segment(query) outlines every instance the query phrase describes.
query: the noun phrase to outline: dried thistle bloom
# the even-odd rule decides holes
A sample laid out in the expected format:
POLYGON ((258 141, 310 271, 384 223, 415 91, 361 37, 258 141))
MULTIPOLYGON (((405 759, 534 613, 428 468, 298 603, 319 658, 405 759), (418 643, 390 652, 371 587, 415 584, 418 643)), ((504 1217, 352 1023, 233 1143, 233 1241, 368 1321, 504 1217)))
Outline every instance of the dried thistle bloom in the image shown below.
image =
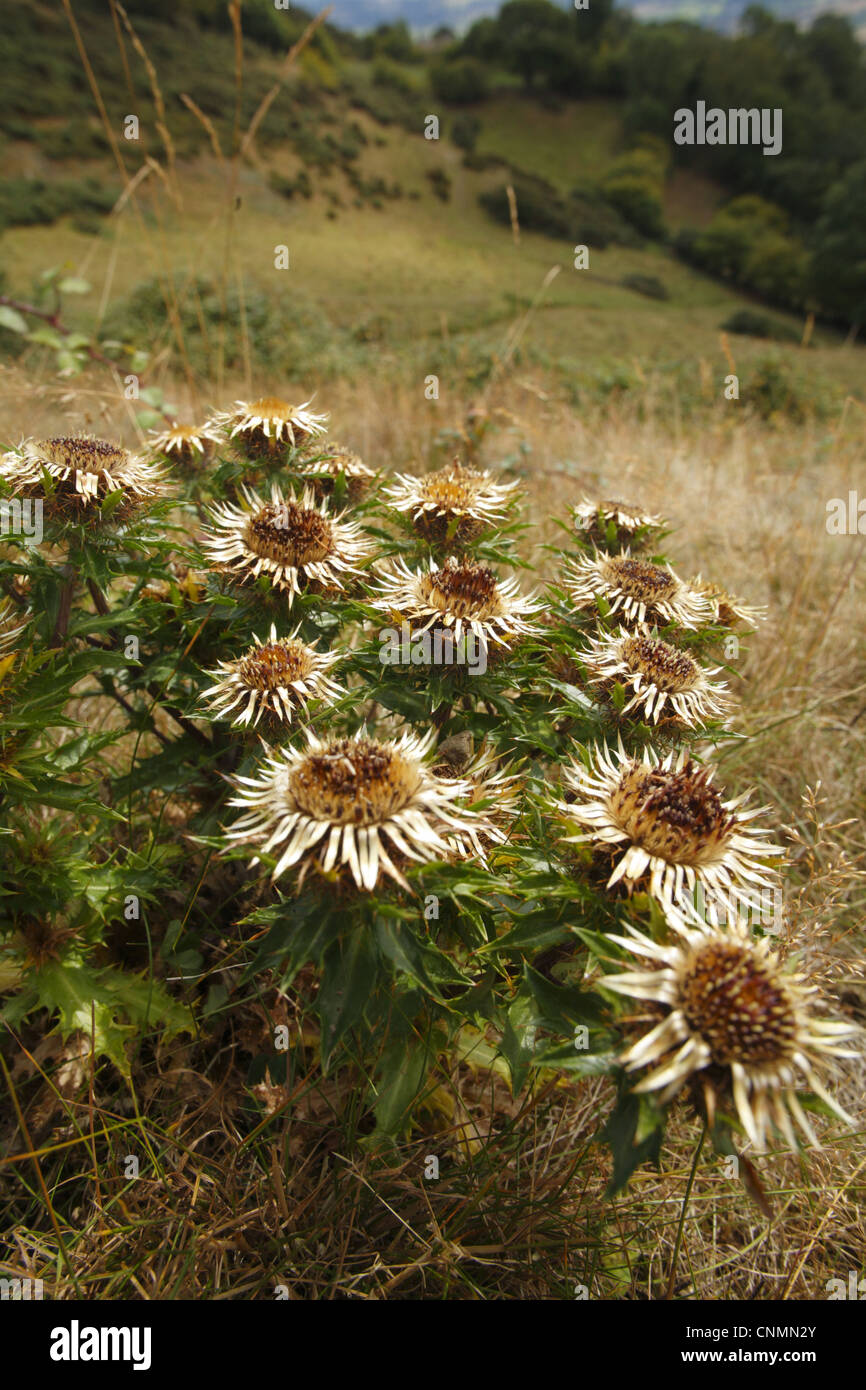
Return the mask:
POLYGON ((631 557, 627 551, 615 556, 602 551, 570 563, 564 577, 564 587, 578 609, 593 608, 599 597, 605 600, 612 615, 618 614, 621 622, 630 627, 647 624, 675 624, 692 629, 712 620, 712 611, 708 600, 696 592, 676 575, 669 565, 662 566, 631 557))
POLYGON ((722 668, 704 668, 686 652, 644 632, 630 633, 621 627, 619 632, 588 639, 589 646, 579 654, 587 669, 590 682, 599 685, 607 694, 618 682, 633 693, 621 711, 624 716, 636 709, 645 720, 658 724, 661 718, 692 728, 703 726, 707 721, 724 719, 729 712, 731 700, 725 683, 711 680, 722 668))
POLYGON ((80 520, 98 515, 101 506, 110 495, 117 494, 118 500, 109 513, 111 522, 122 524, 144 505, 165 495, 164 474, 158 466, 147 462, 118 444, 86 436, 70 436, 26 441, 0 458, 0 475, 17 495, 42 499, 45 508, 58 518, 80 520))
POLYGON ((208 425, 199 427, 174 423, 162 431, 151 430, 151 448, 157 453, 172 457, 185 464, 192 464, 202 461, 211 450, 221 442, 221 436, 208 425))
POLYGON ((396 512, 410 514, 415 532, 427 541, 464 545, 503 520, 519 489, 517 483, 496 483, 489 472, 465 467, 456 456, 450 465, 423 477, 397 473, 395 485, 383 493, 385 499, 396 512))
POLYGON ((483 861, 489 847, 506 843, 519 810, 521 780, 511 765, 501 765, 493 749, 483 746, 473 757, 471 736, 468 736, 468 749, 457 742, 462 736, 458 735, 446 740, 438 747, 434 761, 434 773, 446 780, 461 778, 468 784, 467 805, 470 809, 482 809, 484 821, 465 832, 447 837, 459 851, 462 858, 474 854, 483 861))
POLYGON ((713 621, 723 626, 730 628, 742 623, 754 629, 766 616, 766 607, 749 606, 730 594, 720 586, 711 582, 705 581, 699 575, 690 582, 690 587, 704 598, 709 604, 713 621))
POLYGON ((295 460, 292 466, 301 476, 305 484, 312 489, 318 499, 332 495, 338 477, 343 474, 346 485, 346 495, 350 505, 359 501, 368 493, 376 475, 363 462, 359 456, 341 444, 334 442, 311 443, 305 448, 300 458, 295 460))
POLYGON ((360 574, 359 566, 372 555, 372 546, 356 523, 343 520, 345 513, 330 517, 324 504, 318 504, 309 488, 298 498, 286 497, 275 484, 268 503, 250 489, 242 488, 242 505, 222 503, 210 510, 215 528, 202 539, 210 562, 242 582, 256 579, 261 573, 268 576, 273 587, 288 594, 290 605, 295 595, 308 588, 343 590, 346 576, 360 574))
POLYGON ((481 563, 450 557, 441 568, 434 563, 413 573, 401 558, 397 560, 392 571, 382 571, 382 582, 373 605, 398 621, 407 623, 415 632, 444 629, 452 633, 457 643, 470 632, 485 652, 491 643, 505 651, 520 638, 540 630, 528 619, 543 606, 535 596, 521 594, 516 578, 500 581, 494 571, 481 563))
POLYGON ((295 406, 277 397, 264 397, 251 402, 236 401, 234 408, 214 415, 207 426, 238 442, 248 457, 255 458, 276 454, 288 446, 294 448, 325 432, 327 416, 314 414, 307 409, 310 401, 295 406))
POLYGON ((681 901, 685 887, 692 895, 698 886, 722 905, 749 899, 759 889, 775 889, 779 875, 761 862, 784 851, 767 839, 770 832, 749 823, 768 808, 742 809, 751 793, 726 801, 712 784, 712 770, 697 767, 683 751, 675 763, 673 751, 660 761, 650 749, 638 760, 627 755, 620 743, 618 751, 596 746, 590 766, 575 760, 565 769, 564 782, 575 798, 572 803, 558 803, 558 811, 582 828, 582 833, 569 837, 571 843, 589 844, 598 852, 609 854, 613 865, 607 887, 622 881, 630 893, 640 886, 667 905, 681 901))
POLYGON ((615 992, 654 1004, 662 1015, 651 1031, 629 1048, 621 1059, 630 1071, 646 1066, 657 1067, 634 1088, 638 1092, 660 1091, 659 1100, 666 1104, 688 1082, 695 1082, 702 1092, 706 1115, 712 1126, 719 1097, 731 1093, 740 1122, 756 1149, 763 1152, 775 1126, 793 1150, 798 1147, 789 1116, 793 1116, 811 1146, 820 1147, 795 1090, 805 1085, 847 1124, 855 1124, 821 1082, 818 1068, 835 1058, 859 1055, 843 1047, 858 1035, 854 1025, 817 1016, 812 1005, 818 991, 782 963, 766 938, 753 938, 740 918, 723 929, 706 924, 694 912, 688 917, 670 917, 679 939, 660 945, 630 927, 628 936, 610 938, 647 963, 646 968, 604 977, 604 985, 615 992))
POLYGON ((373 892, 383 874, 408 889, 403 869, 408 864, 455 858, 460 853, 448 837, 483 830, 484 818, 462 807, 470 789, 463 779, 446 781, 434 775, 429 765, 435 730, 422 738, 408 731, 395 741, 377 742, 364 734, 321 741, 308 731, 308 749, 284 748, 265 761, 257 777, 234 779, 239 795, 230 803, 246 812, 228 833, 229 840, 279 855, 273 877, 300 866, 299 889, 312 864, 324 875, 348 873, 357 887, 373 892))
POLYGON ((343 692, 342 688, 329 679, 328 672, 340 658, 339 653, 318 653, 315 643, 307 644, 297 639, 297 630, 287 638, 278 639, 275 625, 271 624, 269 639, 263 641, 254 635, 254 645, 240 659, 221 663, 216 670, 208 673, 217 683, 202 693, 203 701, 210 703, 213 714, 223 719, 236 710, 232 724, 257 726, 265 711, 275 714, 277 720, 291 723, 296 712, 312 699, 336 700, 343 692))
POLYGON ((647 536, 664 528, 666 519, 658 515, 647 513, 635 506, 619 501, 598 501, 585 499, 572 509, 575 528, 596 546, 607 546, 610 527, 614 526, 618 545, 627 545, 634 542, 636 536, 641 532, 647 536))
POLYGON ((15 650, 16 643, 21 634, 25 631, 26 623, 16 623, 19 613, 12 601, 4 598, 0 603, 0 658, 5 657, 15 650))

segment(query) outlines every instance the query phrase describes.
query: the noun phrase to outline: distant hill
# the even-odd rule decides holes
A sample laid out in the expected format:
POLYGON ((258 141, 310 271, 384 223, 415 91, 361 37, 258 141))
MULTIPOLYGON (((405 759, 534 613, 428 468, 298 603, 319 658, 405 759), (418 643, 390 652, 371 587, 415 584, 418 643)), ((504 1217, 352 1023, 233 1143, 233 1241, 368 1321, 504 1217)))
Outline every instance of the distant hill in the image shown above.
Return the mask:
MULTIPOLYGON (((640 19, 647 20, 679 18, 693 21, 727 32, 736 31, 743 13, 755 0, 631 0, 622 8, 628 8, 640 19)), ((774 13, 781 19, 791 20, 802 26, 808 26, 819 14, 832 13, 847 15, 858 29, 866 28, 866 0, 760 0, 762 7, 774 13)))
MULTIPOLYGON (((384 23, 404 18, 415 32, 428 33, 445 24, 461 32, 473 21, 485 15, 495 14, 500 7, 500 0, 334 0, 333 22, 343 28, 361 32, 384 23)), ((628 9, 643 20, 679 18, 686 19, 726 31, 735 31, 742 14, 755 0, 621 0, 621 8, 628 9)), ((847 14, 858 29, 866 30, 866 0, 760 0, 764 7, 782 17, 807 26, 818 14, 829 12, 847 14)), ((564 8, 572 8, 566 0, 560 0, 564 8)))

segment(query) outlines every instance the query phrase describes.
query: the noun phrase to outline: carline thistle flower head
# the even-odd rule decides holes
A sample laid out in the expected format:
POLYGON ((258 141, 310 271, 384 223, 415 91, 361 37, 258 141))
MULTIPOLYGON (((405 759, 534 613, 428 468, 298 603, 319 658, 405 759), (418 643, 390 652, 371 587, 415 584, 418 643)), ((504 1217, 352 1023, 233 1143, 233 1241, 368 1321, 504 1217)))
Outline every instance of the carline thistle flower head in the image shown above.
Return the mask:
POLYGON ((324 440, 310 440, 303 448, 300 454, 292 461, 292 470, 298 474, 304 485, 312 490, 317 499, 331 496, 341 475, 345 480, 346 496, 350 505, 358 502, 370 491, 376 476, 356 453, 340 443, 324 440))
POLYGON ((628 698, 621 711, 623 716, 634 712, 649 723, 670 722, 689 728, 703 727, 709 720, 724 720, 730 711, 732 701, 725 683, 714 680, 722 668, 704 668, 687 652, 643 631, 630 632, 621 626, 618 633, 607 633, 587 639, 588 646, 578 654, 587 670, 589 681, 608 693, 618 684, 625 686, 628 698))
POLYGON ((251 402, 237 401, 233 408, 215 414, 208 422, 209 429, 237 443, 250 458, 260 458, 279 453, 287 447, 298 447, 309 440, 325 433, 327 416, 315 414, 308 410, 310 400, 296 406, 276 397, 263 397, 251 402))
POLYGON ((460 735, 440 745, 434 760, 433 771, 444 780, 463 779, 470 788, 467 800, 469 809, 483 809, 483 816, 466 831, 447 838, 460 851, 460 857, 469 857, 473 853, 483 860, 489 847, 505 844, 509 838, 520 809, 521 778, 512 765, 502 764, 494 748, 483 745, 475 755, 472 751, 470 738, 465 757, 460 753, 449 753, 447 744, 459 745, 460 735))
POLYGON ((712 784, 713 770, 696 766, 684 750, 661 759, 650 748, 638 759, 626 754, 620 742, 618 752, 603 746, 593 749, 589 766, 576 759, 564 770, 564 781, 575 800, 557 803, 558 813, 581 829, 566 842, 590 845, 599 854, 611 859, 610 888, 621 881, 629 892, 643 888, 663 903, 674 904, 700 887, 721 905, 749 899, 757 889, 775 889, 779 873, 762 862, 784 852, 768 839, 769 831, 749 824, 767 808, 743 809, 751 793, 726 801, 712 784))
POLYGON ((27 622, 17 623, 19 612, 10 599, 6 598, 0 600, 0 660, 15 651, 19 639, 27 627, 27 622))
POLYGON ((464 545, 504 519, 519 490, 518 483, 496 483, 489 472, 464 466, 457 457, 445 467, 422 477, 397 473, 395 484, 383 493, 384 499, 394 510, 410 515, 415 532, 424 539, 444 544, 464 545))
POLYGON ((621 545, 634 545, 638 536, 648 539, 666 526, 665 519, 661 516, 645 512, 639 507, 619 501, 601 501, 585 499, 571 509, 575 527, 580 534, 597 546, 606 546, 609 533, 613 527, 616 542, 621 545))
POLYGON ((727 628, 733 628, 740 623, 753 629, 766 617, 766 608, 748 605, 729 593, 722 586, 705 580, 699 575, 690 581, 690 587, 708 602, 711 612, 711 620, 727 628))
POLYGON ((53 437, 45 440, 28 439, 0 459, 0 475, 16 495, 41 498, 46 509, 59 519, 80 520, 99 517, 101 504, 112 494, 118 499, 110 514, 112 524, 123 524, 145 505, 165 495, 165 475, 158 466, 148 462, 116 443, 82 435, 53 437))
POLYGON ((692 629, 712 621, 712 611, 709 601, 680 579, 669 565, 662 566, 631 556, 627 550, 615 556, 603 551, 570 562, 564 573, 563 586, 578 610, 594 608, 599 597, 606 602, 611 615, 618 615, 619 621, 630 628, 654 624, 662 626, 673 624, 692 629))
POLYGON ((221 442, 221 435, 209 425, 200 426, 184 425, 175 422, 160 431, 154 430, 149 431, 151 437, 150 446, 154 452, 187 464, 193 464, 204 461, 205 457, 221 442))
POLYGON ((264 762, 257 776, 233 779, 239 794, 229 803, 245 812, 227 834, 228 842, 247 844, 261 853, 277 856, 273 878, 298 868, 298 889, 313 864, 324 875, 348 876, 357 888, 372 892, 383 875, 408 890, 404 869, 410 864, 466 857, 464 835, 476 843, 483 832, 495 841, 496 831, 481 814, 466 809, 464 803, 472 794, 471 784, 461 778, 446 780, 435 775, 429 767, 437 733, 433 730, 423 737, 406 731, 396 740, 378 741, 361 732, 351 737, 319 738, 307 730, 308 748, 283 748, 264 762))
POLYGON ((373 554, 373 547, 356 522, 345 520, 345 512, 331 517, 324 503, 318 504, 312 492, 306 488, 300 497, 285 496, 275 484, 268 502, 251 489, 242 488, 242 504, 221 503, 212 508, 213 529, 203 537, 203 546, 212 564, 242 582, 255 580, 261 573, 268 577, 273 587, 288 594, 290 601, 306 588, 343 591, 347 577, 360 575, 362 566, 373 554))
POLYGON ((459 643, 465 634, 471 633, 485 653, 492 645, 506 652, 521 637, 535 634, 540 629, 530 619, 543 606, 535 596, 521 594, 516 579, 500 580, 494 571, 484 564, 451 556, 442 567, 434 563, 415 571, 410 570, 401 557, 388 569, 381 567, 381 582, 373 600, 374 606, 418 632, 442 628, 451 632, 459 643))
POLYGON ((813 1009, 818 991, 780 960, 767 938, 753 938, 742 918, 723 928, 705 923, 693 910, 685 915, 681 909, 667 916, 677 938, 661 945, 629 926, 628 935, 609 938, 642 962, 642 968, 602 978, 606 989, 653 1005, 658 1022, 620 1058, 630 1072, 648 1066, 655 1067, 634 1089, 638 1092, 656 1092, 664 1105, 688 1082, 697 1085, 709 1124, 713 1125, 718 1101, 732 1096, 738 1118, 757 1151, 764 1151, 775 1126, 793 1150, 797 1147, 791 1115, 812 1147, 820 1146, 796 1092, 805 1087, 821 1098, 844 1123, 855 1123, 825 1087, 818 1072, 822 1065, 832 1066, 834 1058, 860 1055, 846 1047, 860 1032, 854 1025, 821 1017, 813 1009))
POLYGON ((335 700, 345 692, 329 678, 329 671, 340 658, 339 653, 317 651, 315 643, 307 644, 297 638, 298 629, 287 638, 278 638, 276 626, 272 623, 268 639, 263 640, 254 634, 254 645, 239 659, 220 663, 217 669, 208 673, 217 683, 201 693, 202 702, 210 705, 214 716, 226 718, 234 711, 232 724, 257 726, 263 714, 270 713, 282 722, 291 723, 295 715, 312 699, 335 700))

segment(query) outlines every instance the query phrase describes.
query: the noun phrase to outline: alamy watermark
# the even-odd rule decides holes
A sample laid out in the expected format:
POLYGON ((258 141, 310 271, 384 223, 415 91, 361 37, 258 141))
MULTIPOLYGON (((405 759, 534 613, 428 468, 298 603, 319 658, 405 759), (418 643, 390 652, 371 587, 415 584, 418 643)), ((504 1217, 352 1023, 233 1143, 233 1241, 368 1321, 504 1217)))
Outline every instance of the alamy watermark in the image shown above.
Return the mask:
POLYGON ((43 500, 39 498, 34 499, 14 497, 0 501, 0 538, 11 535, 24 537, 38 546, 43 542, 43 500))
POLYGON ((0 1301, 20 1301, 43 1300, 44 1296, 43 1279, 20 1278, 16 1277, 11 1278, 3 1277, 0 1280, 0 1301))
POLYGON ((783 888, 779 885, 764 888, 738 887, 733 898, 706 888, 699 881, 692 892, 684 888, 675 898, 675 905, 687 915, 691 908, 703 922, 711 926, 727 926, 739 921, 761 930, 763 934, 773 936, 781 934, 784 923, 784 901, 783 888))
POLYGON ((782 152, 783 124, 782 108, 708 108, 706 102, 698 101, 695 110, 680 107, 674 114, 674 142, 679 145, 760 145, 765 156, 776 156, 782 152))
POLYGON ((466 630, 458 640, 454 634, 441 628, 413 631, 405 621, 400 628, 385 628, 379 634, 380 645, 379 660, 384 665, 404 666, 415 665, 426 667, 464 665, 470 675, 483 675, 487 669, 487 645, 474 631, 466 630))
POLYGON ((856 490, 849 490, 847 498, 830 498, 826 504, 826 532, 831 535, 866 535, 866 496, 861 501, 856 490))

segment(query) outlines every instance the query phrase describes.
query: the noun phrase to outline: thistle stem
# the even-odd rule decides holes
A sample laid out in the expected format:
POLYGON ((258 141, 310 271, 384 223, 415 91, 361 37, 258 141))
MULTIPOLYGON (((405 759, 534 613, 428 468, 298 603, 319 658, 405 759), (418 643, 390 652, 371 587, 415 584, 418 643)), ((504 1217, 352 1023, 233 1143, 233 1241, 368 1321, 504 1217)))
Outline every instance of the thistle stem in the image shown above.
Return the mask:
POLYGON ((673 1296, 677 1267, 682 1241, 686 1214, 696 1174, 699 1161, 707 1133, 707 1125, 704 1121, 700 1138, 696 1147, 681 1210, 672 1260, 668 1285, 665 1298, 670 1301, 673 1296))
POLYGON ((66 637, 71 613, 72 602, 77 578, 77 567, 71 564, 66 564, 61 567, 61 573, 64 577, 64 582, 61 590, 57 615, 54 630, 48 648, 53 649, 61 647, 66 637))

